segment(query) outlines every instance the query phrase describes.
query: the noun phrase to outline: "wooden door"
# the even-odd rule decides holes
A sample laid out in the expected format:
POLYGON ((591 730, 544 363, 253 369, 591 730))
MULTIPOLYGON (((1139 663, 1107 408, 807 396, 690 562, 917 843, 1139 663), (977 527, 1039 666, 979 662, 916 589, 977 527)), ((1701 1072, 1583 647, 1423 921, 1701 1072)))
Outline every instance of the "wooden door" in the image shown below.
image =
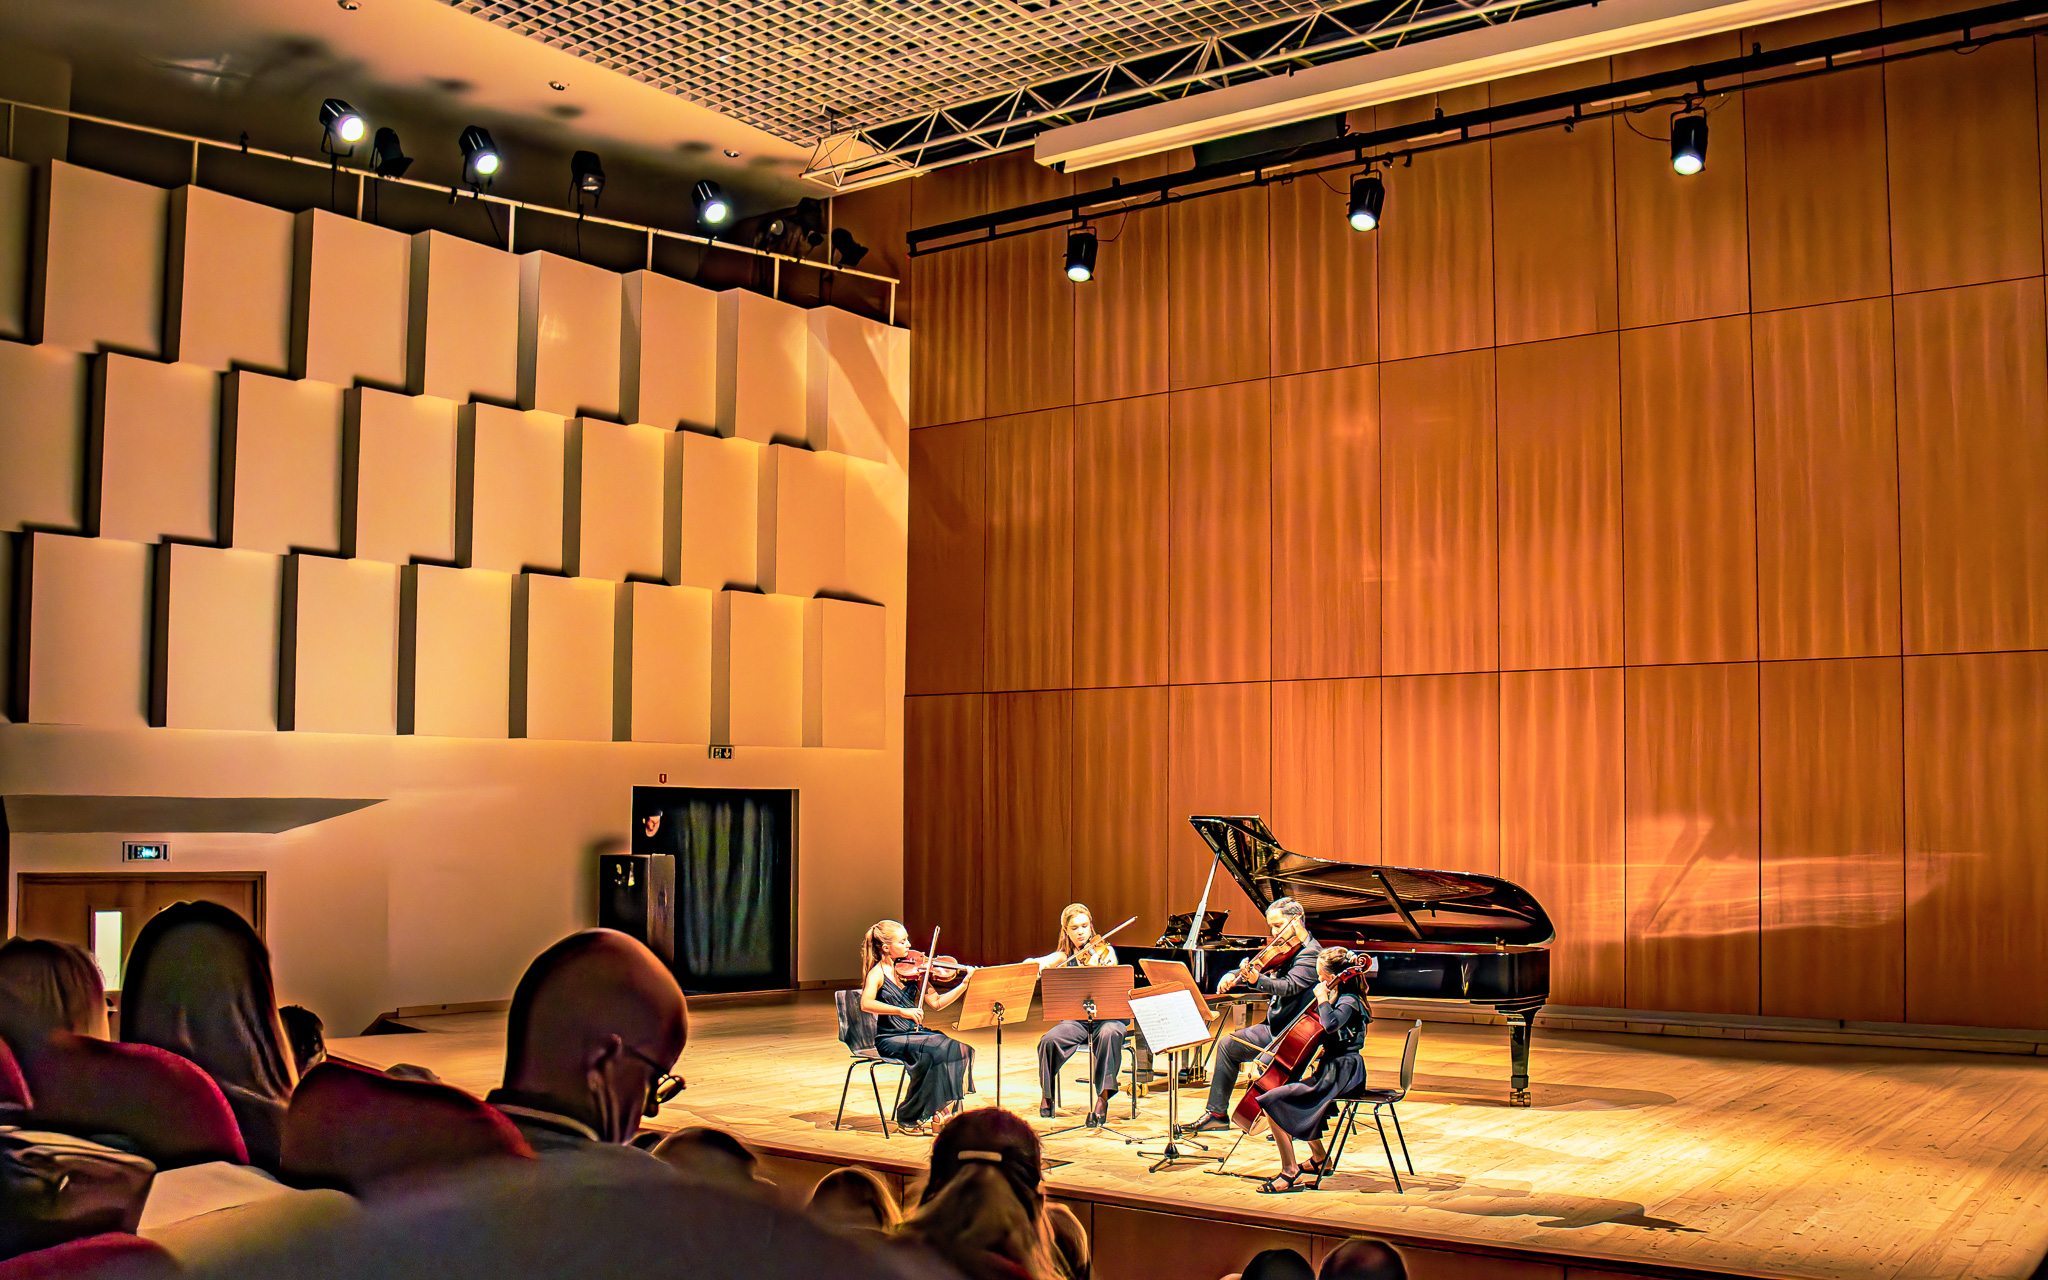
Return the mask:
POLYGON ((260 937, 264 934, 264 872, 161 873, 150 874, 22 873, 18 879, 17 932, 21 936, 66 941, 93 951, 95 945, 94 914, 118 912, 122 970, 139 929, 153 916, 174 902, 202 900, 224 904, 250 922, 260 937))

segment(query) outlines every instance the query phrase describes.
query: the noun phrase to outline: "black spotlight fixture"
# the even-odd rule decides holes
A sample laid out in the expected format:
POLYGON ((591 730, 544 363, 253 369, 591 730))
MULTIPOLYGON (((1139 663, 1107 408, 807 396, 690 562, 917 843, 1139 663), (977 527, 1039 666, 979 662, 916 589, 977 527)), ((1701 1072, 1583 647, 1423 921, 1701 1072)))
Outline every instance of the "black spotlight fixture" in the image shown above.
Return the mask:
POLYGON ((412 162, 412 158, 403 154, 399 137, 394 129, 387 126, 378 128, 372 143, 373 168, 376 176, 388 178, 402 177, 412 162))
POLYGON ((1672 168, 1680 176, 1691 176, 1703 171, 1708 143, 1708 124, 1703 112, 1694 110, 1677 114, 1672 118, 1670 138, 1672 168))
POLYGON ((352 106, 337 97, 324 100, 319 110, 319 119, 330 150, 337 144, 352 146, 363 139, 367 130, 365 122, 352 106))
POLYGON ((462 131, 459 142, 464 158, 464 179, 471 183, 488 182, 500 168, 500 156, 488 130, 471 124, 462 131))
POLYGON ((1354 231, 1364 232, 1375 230, 1380 223, 1385 199, 1384 181, 1375 173, 1369 170, 1353 179, 1348 208, 1348 223, 1354 231))
POLYGON ((1093 228, 1083 227, 1072 231, 1068 235, 1065 256, 1065 274, 1070 281, 1078 283, 1090 281, 1093 277, 1097 258, 1098 238, 1093 228))
POLYGON ((716 227, 726 224, 732 217, 732 207, 721 187, 715 181, 701 180, 693 188, 693 199, 697 216, 700 222, 707 226, 716 227))
POLYGON ((859 243, 848 230, 842 227, 834 229, 831 234, 832 259, 836 265, 851 269, 857 268, 869 251, 868 247, 859 243))
POLYGON ((606 181, 600 158, 595 152, 587 150, 577 150, 571 158, 572 187, 580 202, 581 197, 586 195, 596 199, 600 197, 606 181))

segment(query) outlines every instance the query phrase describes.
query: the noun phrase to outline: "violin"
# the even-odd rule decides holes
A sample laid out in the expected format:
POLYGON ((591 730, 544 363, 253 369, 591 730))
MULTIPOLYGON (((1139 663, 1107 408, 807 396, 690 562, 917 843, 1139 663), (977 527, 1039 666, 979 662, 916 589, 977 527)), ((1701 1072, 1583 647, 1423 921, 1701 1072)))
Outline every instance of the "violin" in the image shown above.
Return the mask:
POLYGON ((1287 927, 1277 934, 1253 956, 1245 960, 1238 970, 1225 976, 1218 984, 1218 995, 1227 992, 1231 986, 1283 968, 1292 962, 1300 951, 1305 933, 1300 919, 1290 919, 1287 927))
POLYGON ((949 956, 928 957, 924 952, 913 949, 893 962, 897 979, 904 983, 928 981, 931 987, 940 990, 947 990, 964 980, 974 969, 949 956))
MULTIPOLYGON (((1260 1100, 1264 1094, 1298 1078, 1324 1033, 1318 1005, 1311 1003, 1262 1054, 1268 1065, 1248 1088, 1231 1114, 1231 1121, 1248 1134, 1263 1113, 1260 1100)), ((1374 962, 1372 956, 1357 953, 1350 965, 1326 981, 1333 991, 1347 981, 1368 974, 1374 962)))

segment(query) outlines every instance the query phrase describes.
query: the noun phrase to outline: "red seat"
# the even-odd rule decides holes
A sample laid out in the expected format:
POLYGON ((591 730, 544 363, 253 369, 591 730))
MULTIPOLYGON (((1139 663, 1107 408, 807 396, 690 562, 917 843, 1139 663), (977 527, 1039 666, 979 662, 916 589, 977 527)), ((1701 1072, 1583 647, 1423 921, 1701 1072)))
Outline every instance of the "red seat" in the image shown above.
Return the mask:
POLYGON ((133 1235, 110 1233, 87 1237, 0 1261, 0 1280, 155 1280, 180 1274, 180 1269, 167 1251, 153 1242, 133 1235))
POLYGON ((296 1185, 326 1186, 361 1195, 392 1179, 445 1170, 487 1157, 534 1159, 534 1153, 512 1123, 495 1108, 461 1090, 445 1084, 398 1078, 331 1060, 309 1071, 294 1093, 284 1129, 282 1175, 296 1185))
POLYGON ((31 1109, 31 1093, 15 1056, 5 1041, 0 1039, 0 1124, 19 1124, 31 1109))
POLYGON ((247 1164, 247 1152, 235 1117, 217 1084, 200 1068, 180 1056, 150 1046, 112 1042, 59 1031, 26 1057, 23 1067, 35 1103, 30 1118, 36 1126, 81 1135, 118 1134, 132 1141, 141 1153, 162 1169, 213 1161, 247 1164))

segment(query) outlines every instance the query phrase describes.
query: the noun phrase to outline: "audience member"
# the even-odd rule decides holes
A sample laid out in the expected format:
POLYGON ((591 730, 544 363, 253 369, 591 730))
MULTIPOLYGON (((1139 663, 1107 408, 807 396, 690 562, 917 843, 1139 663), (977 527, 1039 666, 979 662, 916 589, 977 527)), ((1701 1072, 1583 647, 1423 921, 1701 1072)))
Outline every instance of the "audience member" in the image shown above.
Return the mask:
POLYGON ((1298 1251, 1288 1248, 1263 1250, 1254 1256, 1235 1280, 1317 1280, 1315 1270, 1298 1251))
POLYGON ((755 1153, 733 1134, 720 1129, 693 1126, 668 1134, 651 1149, 654 1156, 693 1180, 718 1183, 743 1191, 754 1191, 757 1187, 759 1161, 755 1153))
POLYGON ((413 1080, 428 1083, 442 1083, 441 1077, 429 1068, 421 1065, 409 1063, 396 1063, 385 1070, 385 1074, 397 1079, 413 1080))
POLYGON ((925 1245, 971 1280, 1057 1280, 1061 1276, 1043 1195, 1039 1139, 1026 1122, 1008 1111, 984 1108, 957 1115, 941 1129, 933 1144, 928 1178, 919 1205, 896 1230, 899 1236, 925 1245))
POLYGON ((279 1012, 293 1056, 297 1073, 301 1078, 314 1067, 326 1059, 327 1053, 324 1041, 324 1023, 317 1014, 299 1005, 289 1005, 281 1008, 279 1012))
POLYGON ((669 1074, 687 1040, 687 1007, 683 993, 666 966, 642 944, 621 932, 590 928, 555 943, 532 962, 516 988, 509 1011, 504 1085, 486 1097, 514 1122, 543 1161, 562 1156, 611 1160, 613 1150, 637 1163, 647 1156, 628 1147, 641 1123, 682 1086, 669 1074))
POLYGON ((149 920, 138 933, 127 965, 122 994, 122 1040, 168 1050, 197 1064, 217 1082, 235 1114, 253 1164, 273 1173, 278 1169, 285 1114, 297 1077, 276 1004, 268 950, 248 922, 227 906, 203 901, 174 903, 149 920))
POLYGON ((806 1210, 813 1219, 836 1228, 857 1231, 891 1231, 901 1222, 902 1214, 897 1198, 881 1175, 863 1167, 853 1166, 832 1170, 812 1188, 806 1210))
POLYGON ((91 955, 75 945, 54 940, 13 937, 0 946, 0 1035, 19 1057, 28 1057, 51 1031, 63 1030, 104 1040, 109 1034, 105 996, 101 975, 91 955))
POLYGON ((1045 1211, 1057 1254, 1067 1276, 1074 1280, 1089 1280, 1092 1269, 1092 1250, 1087 1231, 1074 1211, 1064 1203, 1048 1202, 1045 1211))
POLYGON ((1325 1259, 1318 1274, 1318 1280, 1406 1280, 1407 1275, 1402 1257, 1393 1247, 1379 1240, 1355 1236, 1339 1244, 1325 1259))

